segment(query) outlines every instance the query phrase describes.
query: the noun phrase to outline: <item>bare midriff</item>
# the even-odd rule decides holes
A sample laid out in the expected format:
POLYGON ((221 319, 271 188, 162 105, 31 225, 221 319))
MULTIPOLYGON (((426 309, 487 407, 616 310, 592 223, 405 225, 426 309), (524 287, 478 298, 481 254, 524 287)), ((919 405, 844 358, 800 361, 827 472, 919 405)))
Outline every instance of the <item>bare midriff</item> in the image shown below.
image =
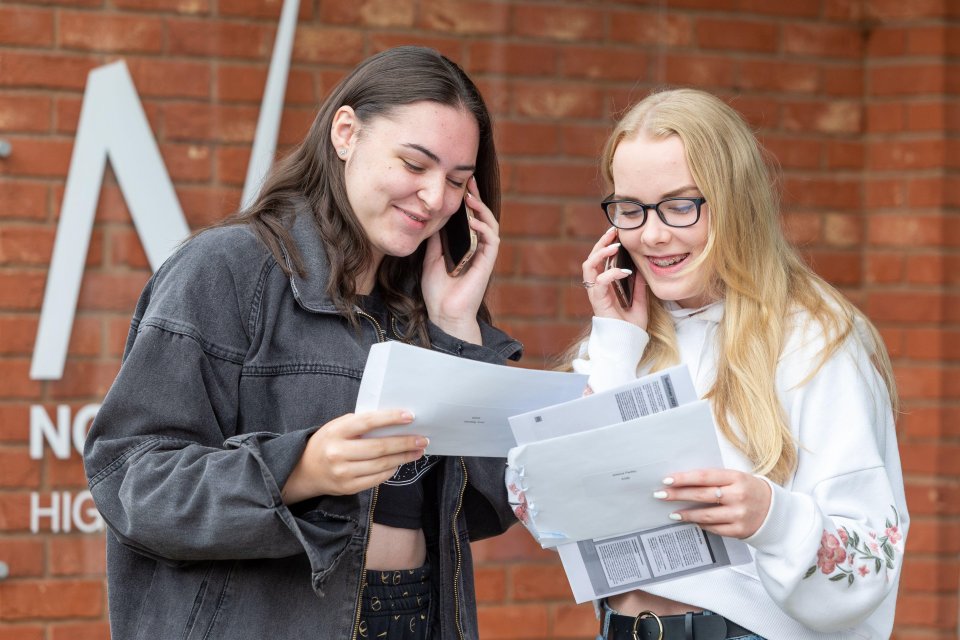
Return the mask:
POLYGON ((372 523, 366 557, 366 568, 370 570, 391 570, 414 569, 422 566, 426 559, 425 539, 422 529, 408 529, 393 527, 377 523, 372 523))
POLYGON ((635 616, 644 611, 651 611, 659 616, 674 615, 680 615, 690 612, 701 612, 701 608, 658 596, 639 590, 608 597, 607 604, 613 610, 622 615, 635 616))

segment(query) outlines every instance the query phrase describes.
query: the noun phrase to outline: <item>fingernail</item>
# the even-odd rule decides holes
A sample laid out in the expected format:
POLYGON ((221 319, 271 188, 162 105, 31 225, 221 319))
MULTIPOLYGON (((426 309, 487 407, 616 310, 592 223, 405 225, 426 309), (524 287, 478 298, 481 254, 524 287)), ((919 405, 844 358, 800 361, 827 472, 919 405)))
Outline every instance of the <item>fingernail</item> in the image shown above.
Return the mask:
POLYGON ((668 495, 666 491, 659 490, 652 493, 653 497, 657 499, 663 499, 667 498, 667 494, 668 495))
POLYGON ((620 271, 628 275, 632 274, 633 273, 632 270, 624 268, 621 268, 620 271))
POLYGON ((614 242, 607 246, 611 247, 615 247, 619 248, 621 245, 622 244, 618 242, 614 242))
POLYGON ((668 515, 669 519, 673 520, 674 521, 679 521, 683 520, 681 514, 675 512, 668 515))
POLYGON ((429 444, 429 439, 425 437, 418 437, 415 441, 415 445, 419 448, 426 448, 429 444))
POLYGON ((667 477, 662 480, 662 484, 667 485, 671 485, 675 482, 674 478, 670 477, 667 477))
POLYGON ((407 411, 403 411, 401 414, 401 418, 405 421, 407 422, 411 422, 414 420, 414 416, 411 412, 407 411))

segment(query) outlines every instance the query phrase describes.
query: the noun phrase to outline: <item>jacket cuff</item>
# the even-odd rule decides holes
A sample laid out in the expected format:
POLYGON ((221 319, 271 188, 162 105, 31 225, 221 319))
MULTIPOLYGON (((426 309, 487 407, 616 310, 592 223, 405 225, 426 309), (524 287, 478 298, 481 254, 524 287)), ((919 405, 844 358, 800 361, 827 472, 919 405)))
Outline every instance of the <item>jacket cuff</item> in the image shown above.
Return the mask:
POLYGON ((255 432, 232 437, 225 442, 227 447, 248 447, 254 450, 262 466, 262 472, 270 493, 276 492, 273 497, 278 503, 282 503, 280 492, 302 455, 308 439, 316 429, 307 429, 280 435, 268 432, 255 432), (273 479, 274 487, 270 487, 269 479, 273 479))
POLYGON ((433 349, 456 356, 494 364, 504 364, 508 360, 518 361, 522 355, 522 344, 511 338, 507 334, 492 326, 483 322, 479 322, 483 345, 477 345, 449 335, 432 322, 428 320, 428 333, 433 349))

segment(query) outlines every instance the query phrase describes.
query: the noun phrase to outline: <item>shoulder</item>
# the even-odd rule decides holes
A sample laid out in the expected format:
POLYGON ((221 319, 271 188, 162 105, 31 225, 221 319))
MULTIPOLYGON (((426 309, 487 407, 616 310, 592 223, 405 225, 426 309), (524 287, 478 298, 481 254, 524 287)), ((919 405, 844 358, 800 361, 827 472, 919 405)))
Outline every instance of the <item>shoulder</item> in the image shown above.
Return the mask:
POLYGON ((198 268, 204 268, 214 264, 234 270, 241 270, 252 260, 256 260, 269 254, 268 250, 256 236, 249 226, 245 224, 232 225, 210 228, 202 231, 185 242, 174 253, 161 270, 179 271, 198 268))
POLYGON ((211 331, 218 324, 229 324, 229 316, 234 316, 242 326, 246 320, 267 272, 276 264, 268 250, 247 225, 241 224, 208 229, 187 240, 160 268, 151 280, 144 294, 147 304, 143 320, 156 324, 171 323, 207 328, 203 332, 211 331))
POLYGON ((268 250, 247 225, 239 224, 205 230, 188 240, 161 266, 156 275, 158 281, 173 281, 179 286, 204 288, 223 285, 226 280, 243 281, 254 275, 271 256, 268 250))
POLYGON ((879 338, 866 317, 851 306, 843 308, 832 299, 827 302, 827 312, 818 314, 806 309, 796 309, 787 316, 788 323, 778 368, 778 386, 785 391, 794 391, 803 388, 820 387, 828 393, 858 389, 872 396, 884 396, 885 403, 889 403, 882 374, 877 368, 877 353, 883 350, 883 345, 876 342, 879 338))

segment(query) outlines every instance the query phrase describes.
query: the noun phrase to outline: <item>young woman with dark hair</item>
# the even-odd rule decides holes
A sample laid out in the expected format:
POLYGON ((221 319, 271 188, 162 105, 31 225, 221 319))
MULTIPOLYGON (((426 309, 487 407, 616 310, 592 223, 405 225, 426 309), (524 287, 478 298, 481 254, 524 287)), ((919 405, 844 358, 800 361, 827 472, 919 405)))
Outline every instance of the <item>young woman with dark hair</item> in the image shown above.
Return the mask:
POLYGON ((369 347, 378 342, 398 339, 471 359, 500 363, 520 356, 520 345, 492 327, 483 299, 499 246, 499 177, 489 114, 476 87, 457 65, 431 49, 403 46, 371 57, 349 74, 325 101, 307 137, 272 171, 253 206, 188 240, 156 273, 143 292, 134 315, 122 366, 87 438, 85 462, 90 488, 107 525, 110 626, 114 640, 133 638, 464 638, 477 638, 469 541, 501 533, 513 521, 502 484, 503 460, 426 456, 420 436, 362 437, 379 427, 417 422, 404 408, 352 414, 369 347), (464 201, 480 243, 467 271, 455 278, 447 274, 438 232, 464 201))

